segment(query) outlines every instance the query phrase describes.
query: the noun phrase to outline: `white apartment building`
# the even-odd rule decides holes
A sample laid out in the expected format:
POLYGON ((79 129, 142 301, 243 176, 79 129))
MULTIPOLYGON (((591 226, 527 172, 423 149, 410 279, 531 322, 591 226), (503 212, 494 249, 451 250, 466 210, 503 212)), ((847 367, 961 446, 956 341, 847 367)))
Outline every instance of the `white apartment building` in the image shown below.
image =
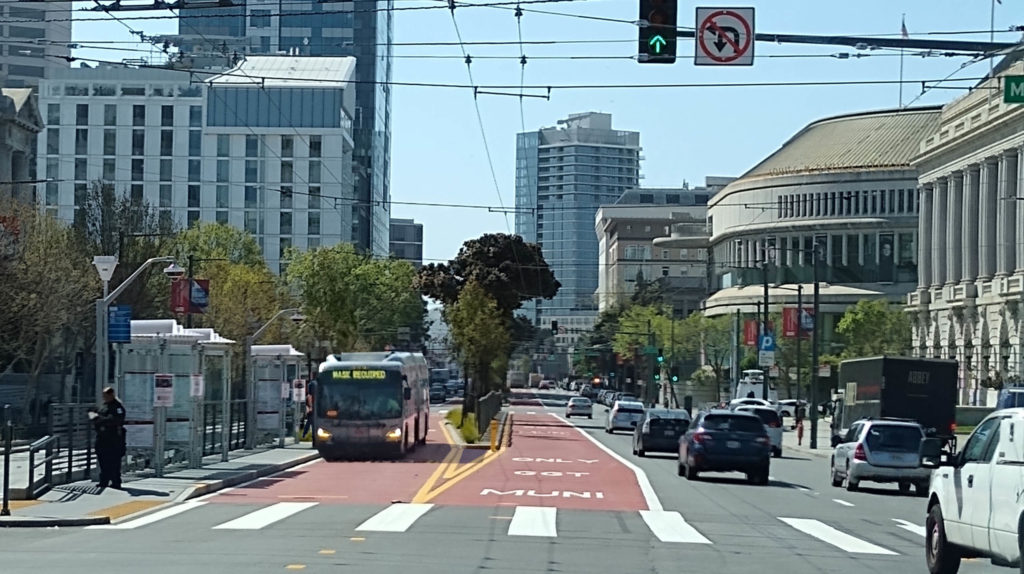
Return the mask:
POLYGON ((0 2, 0 87, 11 88, 36 87, 43 78, 50 77, 56 71, 69 68, 69 62, 60 58, 71 56, 71 2, 65 1, 29 2, 0 2))
POLYGON ((120 68, 68 69, 41 83, 39 106, 46 126, 38 141, 38 175, 49 180, 39 196, 46 209, 63 220, 73 222, 92 182, 111 182, 117 191, 146 202, 182 227, 204 220, 225 223, 254 233, 272 270, 280 270, 281 257, 290 246, 304 249, 350 241, 353 200, 351 169, 353 90, 349 84, 354 68, 354 58, 249 57, 233 69, 210 78, 171 70, 120 68))

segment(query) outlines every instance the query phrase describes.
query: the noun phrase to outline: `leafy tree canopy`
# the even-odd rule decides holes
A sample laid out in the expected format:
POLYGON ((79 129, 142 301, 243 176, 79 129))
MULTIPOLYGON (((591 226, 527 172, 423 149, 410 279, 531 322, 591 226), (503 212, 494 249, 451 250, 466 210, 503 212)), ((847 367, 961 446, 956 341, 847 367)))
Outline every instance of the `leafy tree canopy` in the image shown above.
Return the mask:
POLYGON ((258 241, 247 231, 225 224, 205 222, 199 222, 178 234, 177 243, 177 253, 182 266, 186 265, 189 254, 196 260, 204 260, 225 259, 232 263, 257 267, 266 266, 258 241))
POLYGON ((901 355, 906 353, 911 344, 911 324, 907 315, 884 299, 860 300, 856 305, 847 309, 838 324, 836 330, 843 338, 846 346, 842 353, 842 358, 850 358, 880 355, 901 355))
MULTIPOLYGON (((501 315, 496 302, 481 285, 472 281, 465 286, 456 303, 445 308, 445 318, 450 327, 456 350, 463 364, 471 374, 473 381, 471 389, 472 396, 478 396, 498 387, 497 382, 501 379, 495 371, 508 365, 508 357, 507 350, 510 337, 506 322, 501 315)), ((475 401, 467 399, 466 404, 471 409, 475 401)))

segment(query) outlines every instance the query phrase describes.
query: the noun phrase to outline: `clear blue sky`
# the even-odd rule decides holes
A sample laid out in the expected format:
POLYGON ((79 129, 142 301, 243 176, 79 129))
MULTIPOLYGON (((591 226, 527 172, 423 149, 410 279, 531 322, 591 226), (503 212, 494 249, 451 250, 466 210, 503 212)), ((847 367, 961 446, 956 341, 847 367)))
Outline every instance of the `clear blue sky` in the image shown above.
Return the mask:
MULTIPOLYGON (((491 176, 470 90, 400 87, 394 89, 391 187, 393 200, 514 206, 515 133, 551 125, 572 112, 595 111, 612 113, 614 128, 641 132, 643 186, 670 186, 682 183, 701 184, 706 175, 740 175, 812 120, 831 115, 897 106, 900 92, 896 84, 881 86, 641 89, 553 89, 550 100, 525 98, 521 120, 519 98, 483 95, 478 99, 497 178, 497 191, 491 176)), ((634 56, 637 29, 629 24, 526 12, 521 20, 523 40, 612 40, 616 43, 527 46, 526 85, 565 85, 876 80, 897 80, 901 59, 888 50, 873 51, 861 59, 770 57, 857 51, 847 47, 757 44, 755 66, 739 68, 694 67, 692 40, 680 40, 680 58, 675 65, 642 65, 630 59, 540 59, 545 56, 634 56)), ((902 13, 911 37, 927 37, 927 32, 989 30, 992 0, 861 0, 854 2, 774 0, 745 3, 756 7, 757 32, 899 36, 902 13)), ((463 241, 484 233, 514 230, 514 218, 485 210, 395 205, 394 217, 413 217, 424 224, 424 256, 428 261, 453 257, 463 241)), ((441 83, 469 83, 458 46, 396 46, 394 81, 441 83), (460 56, 445 60, 404 56, 460 56)), ((475 85, 518 85, 520 80, 519 45, 469 47, 475 85), (515 59, 486 59, 481 56, 511 56, 515 59)), ((457 8, 455 15, 464 41, 515 41, 519 38, 513 11, 493 8, 457 8)), ((452 42, 457 36, 448 10, 397 11, 394 42, 452 42)), ((527 6, 523 8, 635 21, 638 0, 591 0, 527 6)), ((906 56, 903 77, 915 80, 939 80, 957 71, 966 58, 906 56)), ((75 23, 75 41, 133 39, 126 27, 117 22, 75 23)), ((1024 13, 1015 0, 996 5, 995 30, 1024 23, 1024 13)), ((175 32, 174 20, 129 21, 130 26, 150 34, 175 32)), ((920 97, 915 105, 944 103, 962 94, 963 90, 936 89, 920 97)), ((77 55, 117 60, 145 54, 82 49, 77 55)), ((680 0, 680 26, 693 26, 695 4, 680 0)), ((987 60, 959 71, 953 78, 983 76, 989 69, 987 60)), ((920 83, 904 86, 904 102, 920 95, 920 83)), ((988 39, 989 33, 941 36, 950 39, 988 39)), ((429 5, 435 2, 398 0, 397 6, 429 5)), ((995 39, 1015 42, 1021 34, 1001 33, 995 39)), ((135 12, 121 15, 162 15, 158 12, 135 12)))

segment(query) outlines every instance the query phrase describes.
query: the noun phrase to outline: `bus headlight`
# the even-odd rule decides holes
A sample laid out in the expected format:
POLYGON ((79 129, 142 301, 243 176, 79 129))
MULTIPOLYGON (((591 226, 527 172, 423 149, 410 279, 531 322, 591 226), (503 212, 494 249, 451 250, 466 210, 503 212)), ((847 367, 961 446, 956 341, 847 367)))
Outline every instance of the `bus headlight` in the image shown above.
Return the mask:
POLYGON ((402 428, 396 428, 386 433, 386 438, 389 440, 399 440, 402 436, 402 428))
POLYGON ((322 428, 318 428, 316 433, 317 439, 327 440, 332 436, 330 432, 327 431, 322 428))

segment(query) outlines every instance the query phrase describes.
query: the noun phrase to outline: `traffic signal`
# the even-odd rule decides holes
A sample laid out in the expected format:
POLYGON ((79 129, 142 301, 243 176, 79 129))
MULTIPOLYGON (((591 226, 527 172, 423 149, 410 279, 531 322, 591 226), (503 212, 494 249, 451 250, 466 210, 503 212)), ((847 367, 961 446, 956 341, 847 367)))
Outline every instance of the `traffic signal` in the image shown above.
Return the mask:
POLYGON ((551 323, 551 329, 552 335, 558 335, 559 333, 558 326, 558 322, 553 320, 551 323))
POLYGON ((654 63, 673 64, 676 59, 677 37, 677 0, 640 0, 639 13, 640 26, 639 31, 639 55, 638 62, 643 63, 654 63))
POLYGON ((664 362, 663 350, 659 348, 657 351, 657 362, 660 364, 664 362))
POLYGON ((672 367, 670 370, 670 380, 674 383, 679 381, 679 375, 678 377, 679 372, 678 367, 672 367))

